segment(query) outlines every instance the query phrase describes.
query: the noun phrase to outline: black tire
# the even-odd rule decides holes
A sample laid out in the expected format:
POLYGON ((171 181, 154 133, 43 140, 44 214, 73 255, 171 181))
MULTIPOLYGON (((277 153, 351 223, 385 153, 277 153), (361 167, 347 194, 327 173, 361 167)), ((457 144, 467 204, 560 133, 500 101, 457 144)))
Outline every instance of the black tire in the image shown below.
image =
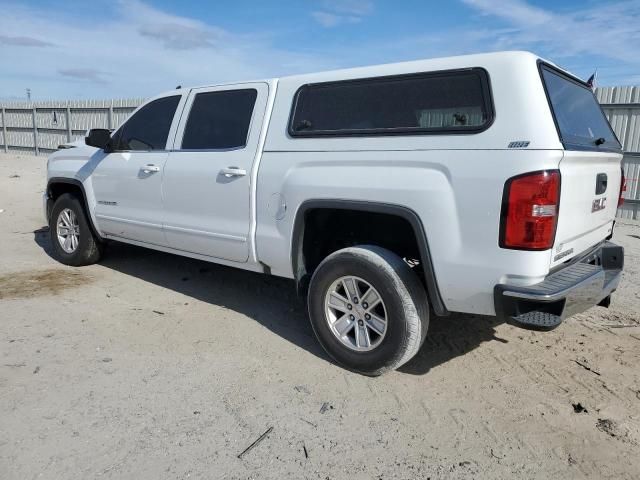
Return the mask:
POLYGON ((50 237, 53 249, 53 254, 54 258, 65 265, 74 266, 83 266, 93 264, 99 261, 102 255, 103 245, 93 232, 86 215, 84 208, 80 199, 69 193, 61 194, 56 200, 51 211, 49 222, 50 237), (65 209, 72 210, 76 216, 79 229, 79 235, 78 244, 75 250, 71 253, 67 253, 63 248, 58 239, 57 232, 57 223, 59 215, 65 209))
POLYGON ((417 276, 405 262, 395 253, 380 247, 364 245, 340 250, 326 257, 315 271, 310 282, 308 297, 308 306, 311 323, 314 331, 323 348, 336 362, 348 369, 369 376, 378 376, 389 370, 396 369, 411 359, 419 350, 426 336, 429 320, 429 306, 425 289, 417 276), (387 312, 387 329, 378 346, 368 351, 355 351, 344 345, 331 330, 325 312, 325 297, 329 288, 338 278, 354 275, 367 282, 376 289, 383 301, 387 312))

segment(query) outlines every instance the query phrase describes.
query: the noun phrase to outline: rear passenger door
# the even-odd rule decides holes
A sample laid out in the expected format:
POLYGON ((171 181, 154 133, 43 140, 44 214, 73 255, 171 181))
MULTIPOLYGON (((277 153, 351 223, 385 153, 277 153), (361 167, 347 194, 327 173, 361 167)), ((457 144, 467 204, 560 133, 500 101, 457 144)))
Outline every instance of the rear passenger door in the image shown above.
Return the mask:
POLYGON ((251 216, 251 172, 257 152, 261 128, 263 122, 269 86, 265 83, 251 83, 230 86, 194 89, 190 92, 177 133, 174 150, 169 154, 164 173, 163 183, 164 229, 169 246, 179 250, 239 262, 246 262, 249 255, 249 235, 251 216))

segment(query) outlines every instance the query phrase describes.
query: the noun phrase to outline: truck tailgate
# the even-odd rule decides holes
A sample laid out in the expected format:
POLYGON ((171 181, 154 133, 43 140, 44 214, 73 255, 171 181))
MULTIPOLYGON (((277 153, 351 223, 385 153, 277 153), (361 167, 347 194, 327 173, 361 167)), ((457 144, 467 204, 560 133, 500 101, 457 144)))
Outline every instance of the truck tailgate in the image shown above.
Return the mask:
POLYGON ((542 79, 561 142, 565 151, 560 163, 561 189, 555 240, 551 257, 552 268, 583 252, 608 237, 612 232, 621 185, 621 146, 588 84, 550 65, 541 64, 542 79))
POLYGON ((622 155, 617 153, 582 151, 566 151, 560 163, 561 183, 561 191, 556 234, 551 259, 552 268, 576 256, 605 239, 611 234, 616 213, 621 181, 621 172, 620 163, 622 155))

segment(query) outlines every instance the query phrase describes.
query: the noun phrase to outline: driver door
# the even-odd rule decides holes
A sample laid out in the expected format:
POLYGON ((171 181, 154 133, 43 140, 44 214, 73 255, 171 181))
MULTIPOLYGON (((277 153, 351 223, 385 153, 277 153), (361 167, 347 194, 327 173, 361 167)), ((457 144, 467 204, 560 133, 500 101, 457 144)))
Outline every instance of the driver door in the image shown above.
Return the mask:
POLYGON ((186 95, 176 94, 155 99, 139 108, 116 132, 112 137, 113 151, 109 153, 101 152, 94 156, 96 163, 91 179, 96 202, 95 214, 99 229, 105 234, 109 236, 163 246, 167 245, 162 225, 162 179, 166 163, 173 140, 179 117, 186 95))

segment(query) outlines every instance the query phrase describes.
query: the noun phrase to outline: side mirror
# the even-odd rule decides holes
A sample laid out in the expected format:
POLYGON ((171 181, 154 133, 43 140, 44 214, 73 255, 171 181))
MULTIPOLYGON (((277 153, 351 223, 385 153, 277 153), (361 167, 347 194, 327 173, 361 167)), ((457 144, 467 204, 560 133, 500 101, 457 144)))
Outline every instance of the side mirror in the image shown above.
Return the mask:
POLYGON ((111 139, 111 134, 110 130, 106 129, 91 129, 85 137, 85 145, 107 150, 110 145, 111 139))

